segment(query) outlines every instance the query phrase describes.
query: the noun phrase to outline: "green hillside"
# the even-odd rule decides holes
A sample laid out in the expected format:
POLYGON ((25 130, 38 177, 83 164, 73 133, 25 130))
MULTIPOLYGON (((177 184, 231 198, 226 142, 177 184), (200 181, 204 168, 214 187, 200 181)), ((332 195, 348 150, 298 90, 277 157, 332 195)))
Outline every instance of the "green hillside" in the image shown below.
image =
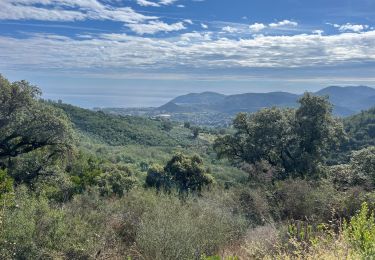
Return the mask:
POLYGON ((350 138, 349 143, 349 150, 358 150, 362 148, 370 146, 375 145, 375 107, 373 108, 355 115, 345 119, 345 128, 348 133, 350 138))
MULTIPOLYGON (((184 131, 178 135, 173 133, 173 131, 169 132, 163 129, 163 122, 140 117, 126 116, 109 115, 102 112, 97 112, 65 104, 60 104, 54 103, 55 106, 65 111, 77 129, 110 145, 125 145, 136 144, 152 146, 167 146, 186 145, 188 142, 189 131, 184 131)), ((172 125, 172 127, 177 127, 177 125, 172 125)))
MULTIPOLYGON (((262 109, 253 113, 238 113, 231 127, 218 129, 202 128, 189 124, 180 124, 130 116, 117 116, 64 104, 40 100, 40 90, 26 81, 12 82, 0 77, 0 259, 164 259, 209 260, 263 259, 373 259, 375 255, 375 219, 371 213, 375 208, 375 108, 343 120, 333 116, 329 99, 309 93, 304 94, 299 100, 296 108, 275 107, 262 109)), ((276 95, 271 102, 280 102, 276 95)), ((238 106, 247 105, 238 101, 238 106)))

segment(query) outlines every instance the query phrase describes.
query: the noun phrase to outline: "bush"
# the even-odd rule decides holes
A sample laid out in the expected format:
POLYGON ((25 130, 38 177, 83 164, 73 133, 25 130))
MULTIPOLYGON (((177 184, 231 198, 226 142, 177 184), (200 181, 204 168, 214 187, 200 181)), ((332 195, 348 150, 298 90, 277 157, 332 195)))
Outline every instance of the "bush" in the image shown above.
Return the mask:
POLYGON ((207 186, 213 183, 213 177, 209 174, 207 169, 204 168, 203 161, 200 157, 196 155, 190 157, 178 152, 167 163, 163 170, 162 166, 155 165, 149 169, 146 179, 146 185, 150 187, 155 187, 159 190, 163 188, 168 191, 173 187, 177 188, 180 194, 188 194, 189 192, 198 193, 202 191, 203 187, 207 186))
POLYGON ((221 208, 210 201, 201 200, 197 201, 189 201, 183 205, 177 198, 164 195, 160 195, 156 205, 144 213, 141 218, 137 231, 136 244, 140 254, 145 259, 197 259, 201 254, 209 255, 213 255, 217 253, 220 248, 233 242, 239 238, 244 226, 244 222, 240 217, 236 217, 226 210, 221 208))
POLYGON ((375 223, 374 212, 370 212, 367 203, 363 203, 361 209, 358 214, 352 217, 349 223, 344 225, 344 234, 347 239, 354 249, 360 252, 364 259, 373 259, 375 256, 375 223))
POLYGON ((339 203, 338 199, 337 192, 331 184, 323 182, 319 184, 300 179, 296 179, 294 180, 290 179, 285 181, 277 183, 275 198, 280 208, 281 217, 285 219, 306 220, 317 222, 323 222, 331 220, 332 210, 338 207, 339 203))
POLYGON ((1 170, 0 168, 0 207, 7 204, 12 196, 13 188, 13 179, 9 176, 8 175, 6 170, 1 170))
POLYGON ((372 189, 375 185, 375 146, 373 146, 353 153, 350 164, 353 171, 359 176, 363 176, 362 178, 366 180, 371 184, 372 189))
POLYGON ((116 166, 118 167, 106 169, 106 172, 97 177, 96 181, 102 196, 109 196, 113 194, 119 196, 124 196, 127 192, 131 190, 137 181, 133 174, 129 168, 125 166, 116 166))
POLYGON ((248 221, 254 225, 262 225, 272 220, 271 213, 271 206, 268 200, 266 191, 261 189, 250 189, 246 188, 239 191, 235 192, 235 198, 236 202, 239 212, 245 216, 248 221))

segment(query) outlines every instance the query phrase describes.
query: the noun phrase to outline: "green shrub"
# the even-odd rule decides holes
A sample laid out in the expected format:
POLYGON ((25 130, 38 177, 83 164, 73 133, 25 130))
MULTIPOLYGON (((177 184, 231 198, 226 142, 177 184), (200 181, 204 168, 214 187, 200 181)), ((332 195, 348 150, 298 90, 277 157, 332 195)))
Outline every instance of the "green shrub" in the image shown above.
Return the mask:
POLYGON ((13 187, 13 179, 7 174, 7 170, 1 170, 0 168, 0 210, 3 205, 7 205, 8 204, 11 197, 12 197, 13 187))
POLYGON ((119 166, 116 168, 107 169, 105 173, 102 174, 96 178, 96 182, 99 188, 99 190, 103 196, 109 196, 113 194, 120 196, 124 196, 127 192, 131 190, 137 181, 133 174, 129 168, 125 166, 119 166))
POLYGON ((368 259, 373 259, 375 256, 375 223, 374 212, 369 210, 367 203, 363 203, 360 211, 356 215, 351 218, 350 222, 344 225, 344 234, 347 239, 354 248, 355 250, 359 251, 363 258, 368 259))
POLYGON ((211 201, 202 200, 194 201, 188 201, 184 204, 176 197, 161 194, 158 198, 157 203, 154 207, 147 210, 142 216, 137 230, 136 243, 138 249, 144 259, 195 259, 203 254, 208 255, 213 255, 217 254, 220 248, 232 243, 238 239, 242 233, 244 228, 244 223, 243 219, 230 213, 227 209, 223 208, 211 201))

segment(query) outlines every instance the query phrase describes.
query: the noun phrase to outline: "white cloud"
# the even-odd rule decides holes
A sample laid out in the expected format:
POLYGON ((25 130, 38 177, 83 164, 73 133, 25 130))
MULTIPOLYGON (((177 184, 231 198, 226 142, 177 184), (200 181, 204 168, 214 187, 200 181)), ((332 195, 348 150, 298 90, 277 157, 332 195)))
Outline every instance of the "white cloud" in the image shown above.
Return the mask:
POLYGON ((184 22, 189 24, 192 25, 193 23, 193 21, 189 19, 185 19, 184 22))
POLYGON ((208 25, 207 25, 203 23, 201 23, 201 27, 204 29, 208 29, 208 25))
POLYGON ((366 25, 356 24, 346 23, 348 24, 340 25, 334 24, 334 27, 339 29, 340 32, 352 31, 355 32, 360 32, 368 28, 370 26, 366 25))
POLYGON ((321 35, 325 32, 322 30, 313 30, 312 33, 314 34, 321 35))
POLYGON ((149 34, 154 34, 160 32, 165 32, 178 31, 182 30, 186 28, 182 22, 172 23, 174 24, 168 24, 161 21, 151 21, 148 23, 143 23, 145 24, 139 23, 129 24, 125 25, 131 29, 131 30, 140 35, 149 34))
MULTIPOLYGON (((157 2, 155 2, 147 0, 136 0, 138 5, 142 6, 146 6, 159 7, 165 5, 171 5, 178 1, 176 0, 161 0, 157 2)), ((182 6, 177 6, 180 7, 182 6)))
POLYGON ((249 28, 251 31, 255 33, 260 31, 266 28, 267 26, 262 23, 255 23, 251 25, 250 24, 249 28))
POLYGON ((0 0, 0 20, 31 20, 54 21, 64 21, 87 20, 110 20, 128 23, 134 23, 143 22, 149 20, 154 20, 158 18, 154 16, 148 16, 138 13, 129 7, 120 7, 115 8, 111 6, 103 4, 97 0, 78 0, 74 1, 66 0, 0 0))
POLYGON ((235 28, 230 26, 226 26, 222 28, 222 31, 230 33, 233 33, 238 32, 238 29, 235 28))
MULTIPOLYGON (((261 36, 245 39, 233 39, 221 38, 216 35, 212 37, 210 33, 191 33, 165 38, 152 38, 119 34, 107 34, 91 35, 93 38, 72 38, 56 35, 37 34, 22 38, 0 36, 0 45, 1 53, 0 70, 32 70, 55 69, 60 72, 73 70, 78 71, 97 69, 116 72, 127 70, 135 71, 156 70, 160 69, 173 71, 177 67, 200 69, 272 68, 292 68, 305 67, 320 68, 324 66, 331 66, 357 64, 368 62, 375 62, 375 49, 372 45, 375 41, 375 31, 367 31, 362 33, 345 33, 334 35, 303 34, 291 36, 261 36)), ((154 32, 155 28, 143 28, 143 33, 154 32)))
POLYGON ((137 0, 137 4, 141 6, 149 6, 158 7, 161 5, 159 4, 151 1, 145 0, 137 0))
POLYGON ((298 26, 298 23, 293 21, 287 20, 282 20, 284 21, 280 21, 276 23, 271 23, 268 25, 272 28, 285 27, 294 27, 298 26))
POLYGON ((169 5, 173 4, 179 0, 160 0, 160 4, 165 5, 169 5))

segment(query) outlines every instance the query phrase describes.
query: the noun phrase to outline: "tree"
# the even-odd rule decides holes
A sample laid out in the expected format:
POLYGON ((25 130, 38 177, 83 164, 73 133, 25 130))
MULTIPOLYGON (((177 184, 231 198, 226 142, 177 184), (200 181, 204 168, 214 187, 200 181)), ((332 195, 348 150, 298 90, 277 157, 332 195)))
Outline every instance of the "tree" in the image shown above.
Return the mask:
POLYGON ((169 175, 167 175, 162 166, 158 164, 153 164, 148 170, 146 180, 146 186, 155 188, 159 191, 162 189, 169 191, 171 188, 171 179, 169 175))
POLYGON ((199 127, 194 127, 189 129, 193 130, 192 131, 194 139, 198 138, 200 131, 199 127))
POLYGON ((171 159, 163 169, 161 166, 155 165, 149 169, 148 174, 146 180, 146 185, 150 187, 155 187, 159 190, 163 188, 168 191, 173 187, 176 187, 181 194, 183 193, 186 194, 190 192, 200 192, 204 186, 210 185, 213 181, 212 177, 204 167, 202 159, 196 155, 190 157, 179 153, 175 155, 171 159))
POLYGON ((162 129, 167 132, 170 132, 173 128, 173 124, 169 121, 163 121, 162 124, 162 129))
POLYGON ((352 171, 358 179, 362 179, 366 183, 370 184, 372 190, 375 185, 375 146, 373 146, 357 151, 353 152, 353 154, 350 163, 351 169, 352 171))
POLYGON ((300 106, 296 111, 293 129, 296 135, 296 150, 294 154, 295 167, 300 173, 315 172, 317 171, 317 166, 324 161, 329 152, 339 147, 345 136, 345 134, 342 122, 332 116, 332 106, 326 97, 313 96, 312 94, 307 93, 299 100, 300 106))
POLYGON ((333 117, 331 112, 332 108, 327 99, 323 97, 318 97, 307 93, 299 100, 300 106, 297 110, 293 109, 267 108, 252 114, 248 114, 242 113, 238 114, 233 123, 236 132, 232 135, 227 135, 218 138, 215 142, 214 146, 219 158, 227 157, 234 162, 244 162, 252 164, 265 160, 279 171, 279 178, 285 178, 289 176, 311 176, 317 174, 317 166, 324 161, 326 155, 339 144, 344 133, 342 123, 333 117))
POLYGON ((234 162, 245 162, 250 164, 254 164, 266 161, 273 167, 279 168, 281 172, 290 164, 291 158, 288 145, 294 137, 291 130, 291 122, 295 111, 287 109, 267 108, 253 114, 239 113, 233 122, 233 125, 236 131, 233 135, 226 135, 217 139, 214 144, 214 148, 219 158, 228 158, 234 162))
POLYGON ((109 196, 113 194, 121 197, 127 192, 131 190, 136 182, 136 178, 133 175, 132 171, 126 166, 118 166, 116 167, 111 167, 105 170, 104 168, 105 172, 98 177, 96 181, 97 181, 101 195, 109 196))
POLYGON ((188 129, 191 127, 191 126, 190 122, 184 122, 184 127, 188 129))
MULTIPOLYGON (((9 163, 13 158, 39 150, 43 150, 49 160, 68 151, 72 148, 74 136, 71 124, 64 112, 38 99, 41 93, 39 89, 25 81, 20 81, 11 83, 6 79, 0 75, 0 168, 10 167, 9 163)), ((28 176, 30 178, 36 177, 40 169, 38 169, 28 176)))

